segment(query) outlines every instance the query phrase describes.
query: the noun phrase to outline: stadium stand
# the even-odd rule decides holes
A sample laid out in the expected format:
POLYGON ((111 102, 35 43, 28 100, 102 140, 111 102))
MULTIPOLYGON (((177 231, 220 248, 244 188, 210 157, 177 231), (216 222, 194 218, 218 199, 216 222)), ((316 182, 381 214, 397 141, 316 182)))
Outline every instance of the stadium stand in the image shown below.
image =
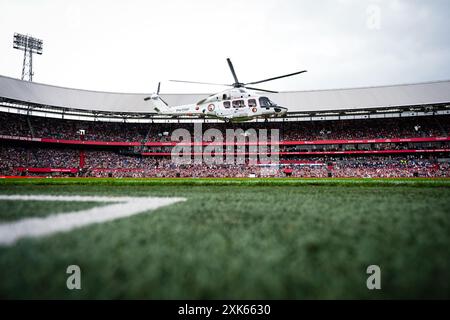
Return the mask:
MULTIPOLYGON (((85 164, 81 167, 79 161, 79 151, 65 148, 61 149, 8 146, 2 146, 0 154, 0 172, 4 175, 62 175, 104 177, 110 176, 117 177, 246 177, 252 174, 257 176, 265 175, 264 165, 251 166, 247 164, 239 165, 175 165, 168 156, 163 158, 134 156, 120 154, 113 151, 87 151, 85 155, 85 164)), ((340 177, 450 177, 450 166, 448 161, 444 161, 438 156, 431 155, 375 156, 353 157, 343 155, 341 156, 298 158, 280 161, 280 167, 268 175, 280 177, 284 176, 303 177, 327 177, 331 172, 331 176, 340 177)))
MULTIPOLYGON (((287 118, 265 121, 230 124, 202 119, 162 119, 153 114, 142 112, 145 105, 141 100, 144 95, 108 93, 62 88, 22 81, 0 76, 0 176, 65 176, 122 177, 245 177, 249 176, 338 177, 449 177, 450 147, 450 81, 410 85, 352 89, 281 93, 277 98, 287 105, 291 104, 287 118), (171 133, 176 129, 182 128, 194 133, 194 123, 201 121, 203 132, 211 128, 219 129, 225 137, 226 129, 278 129, 280 134, 279 150, 272 152, 280 158, 278 166, 271 166, 261 161, 257 164, 175 165, 169 157, 176 141, 171 141, 171 133)), ((204 95, 167 95, 166 99, 173 103, 198 98, 204 95)), ((203 148, 210 142, 202 141, 203 148)), ((243 151, 234 147, 233 152, 243 151)))
MULTIPOLYGON (((380 139, 432 137, 448 136, 450 132, 450 115, 440 117, 405 118, 395 119, 373 119, 328 121, 273 123, 268 124, 260 123, 240 123, 237 127, 245 130, 250 128, 261 129, 279 129, 281 140, 286 141, 307 140, 342 140, 365 139, 380 139)), ((193 124, 153 124, 115 123, 84 121, 62 120, 38 117, 29 117, 4 113, 0 113, 0 120, 2 124, 0 131, 0 135, 8 135, 22 137, 31 137, 76 140, 80 139, 79 129, 85 130, 84 140, 95 141, 124 142, 157 142, 168 141, 165 132, 169 133, 178 128, 184 128, 193 133, 193 124)), ((225 135, 226 124, 204 124, 202 129, 217 128, 225 135)))
MULTIPOLYGON (((0 113, 1 122, 0 137, 3 142, 0 151, 0 175, 60 175, 106 177, 238 177, 267 175, 264 166, 236 165, 186 165, 176 166, 170 159, 171 146, 163 146, 170 139, 163 133, 178 127, 193 130, 192 124, 173 125, 157 124, 96 123, 92 122, 50 119, 0 113), (111 146, 110 142, 129 142, 125 145, 111 146), (84 140, 77 132, 81 129, 85 130, 84 140), (86 139, 97 144, 85 146, 86 139), (154 142, 153 146, 146 146, 146 142, 154 142), (69 139, 60 141, 56 139, 69 139)), ((448 161, 450 148, 449 130, 450 126, 450 116, 432 117, 342 121, 331 121, 280 123, 270 123, 269 128, 279 129, 283 138, 281 143, 289 143, 280 147, 280 165, 276 171, 270 171, 270 176, 317 177, 445 177, 450 176, 448 161), (328 143, 340 138, 346 141, 358 141, 361 143, 328 143), (374 143, 384 138, 390 142, 374 143), (377 139, 367 143, 363 139, 377 139), (419 139, 432 141, 414 142, 419 139)), ((204 126, 204 130, 214 126, 225 130, 224 124, 204 126)), ((243 130, 254 126, 254 124, 243 124, 243 130)))

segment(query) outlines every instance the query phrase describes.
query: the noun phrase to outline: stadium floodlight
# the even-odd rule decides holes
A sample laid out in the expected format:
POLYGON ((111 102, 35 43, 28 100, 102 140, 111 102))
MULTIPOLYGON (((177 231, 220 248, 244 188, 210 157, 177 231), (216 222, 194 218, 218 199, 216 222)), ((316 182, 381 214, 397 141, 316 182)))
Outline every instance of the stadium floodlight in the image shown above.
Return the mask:
POLYGON ((22 70, 22 75, 21 79, 24 80, 25 76, 28 75, 28 80, 32 81, 33 77, 32 58, 33 53, 37 54, 42 55, 43 47, 43 40, 32 37, 28 35, 18 34, 20 33, 14 33, 13 42, 13 48, 24 51, 24 54, 22 70))

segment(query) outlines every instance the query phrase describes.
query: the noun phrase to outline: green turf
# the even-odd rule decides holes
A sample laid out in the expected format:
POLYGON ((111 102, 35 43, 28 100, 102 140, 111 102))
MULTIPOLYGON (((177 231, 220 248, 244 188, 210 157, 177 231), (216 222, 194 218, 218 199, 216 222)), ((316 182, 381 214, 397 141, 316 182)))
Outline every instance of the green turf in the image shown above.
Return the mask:
MULTIPOLYGON (((52 179, 5 181, 0 182, 0 194, 32 194, 138 196, 183 196, 188 200, 155 211, 44 238, 22 240, 10 247, 0 247, 0 298, 252 298, 450 298, 450 180, 380 180, 379 184, 366 180, 346 180, 341 184, 327 180, 263 180, 255 184, 252 179, 204 180, 204 186, 196 179, 195 185, 188 180, 144 180, 134 179, 84 180, 52 179), (66 290, 66 266, 77 263, 82 269, 82 291, 66 290), (369 291, 366 287, 366 267, 372 264, 380 265, 382 272, 382 291, 369 291), (230 185, 221 185, 230 180, 230 185)), ((0 200, 0 212, 19 209, 23 203, 12 204, 0 200)), ((47 210, 68 209, 60 207, 61 203, 52 203, 47 210)))

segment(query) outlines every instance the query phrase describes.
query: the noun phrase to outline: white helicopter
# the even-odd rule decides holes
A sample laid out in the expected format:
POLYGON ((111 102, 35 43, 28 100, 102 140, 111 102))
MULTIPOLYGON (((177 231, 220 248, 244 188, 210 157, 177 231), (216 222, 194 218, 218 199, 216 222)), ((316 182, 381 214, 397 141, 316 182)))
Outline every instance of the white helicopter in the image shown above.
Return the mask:
POLYGON ((253 82, 245 83, 239 82, 237 77, 231 60, 227 57, 227 61, 235 82, 232 84, 220 84, 190 81, 169 80, 175 82, 214 85, 220 85, 234 87, 214 94, 194 104, 183 105, 170 107, 159 95, 160 89, 160 84, 159 82, 157 92, 148 97, 144 98, 145 101, 151 100, 153 109, 159 114, 175 117, 182 116, 192 116, 217 118, 227 122, 233 122, 246 121, 257 118, 261 118, 282 117, 286 115, 288 109, 280 106, 271 101, 268 97, 260 95, 251 91, 257 91, 273 93, 279 92, 251 87, 247 85, 252 85, 292 76, 307 72, 306 70, 253 82))

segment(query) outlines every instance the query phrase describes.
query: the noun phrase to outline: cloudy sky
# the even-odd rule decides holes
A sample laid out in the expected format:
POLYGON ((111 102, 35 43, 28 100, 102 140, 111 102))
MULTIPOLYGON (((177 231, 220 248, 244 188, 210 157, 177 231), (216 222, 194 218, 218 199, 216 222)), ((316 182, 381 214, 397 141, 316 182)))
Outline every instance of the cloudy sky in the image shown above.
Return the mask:
POLYGON ((295 77, 270 82, 261 87, 276 90, 307 90, 418 82, 450 79, 450 22, 448 18, 450 1, 446 0, 303 0, 190 0, 128 1, 100 0, 0 0, 0 74, 20 78, 23 53, 12 48, 13 32, 26 33, 44 40, 44 54, 34 59, 34 81, 69 87, 107 91, 132 92, 153 92, 158 81, 163 81, 162 92, 215 92, 224 88, 171 83, 166 80, 175 79, 227 83, 233 82, 225 58, 231 57, 240 81, 247 82, 306 69, 308 73, 295 77))

